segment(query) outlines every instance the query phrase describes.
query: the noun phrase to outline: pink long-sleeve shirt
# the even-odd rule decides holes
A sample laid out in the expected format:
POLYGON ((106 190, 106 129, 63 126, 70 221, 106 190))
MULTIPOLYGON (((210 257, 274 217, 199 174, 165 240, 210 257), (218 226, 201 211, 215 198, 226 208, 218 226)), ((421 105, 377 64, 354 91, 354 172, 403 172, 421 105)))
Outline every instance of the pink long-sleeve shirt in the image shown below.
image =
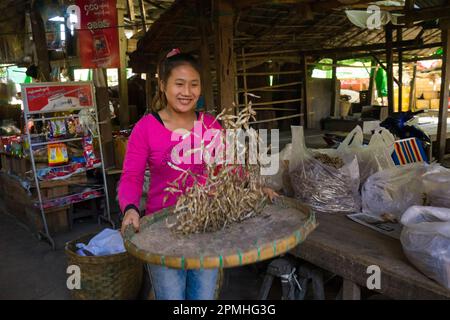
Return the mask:
MULTIPOLYGON (((145 215, 153 213, 161 209, 175 204, 180 193, 172 195, 166 190, 168 183, 177 179, 183 173, 170 166, 168 162, 174 163, 179 168, 184 170, 189 169, 196 174, 203 175, 205 168, 204 161, 196 164, 194 160, 200 153, 196 152, 190 158, 183 153, 180 142, 185 144, 189 149, 199 147, 198 142, 201 140, 195 140, 195 136, 202 135, 207 142, 212 140, 205 136, 206 130, 211 129, 222 130, 221 126, 212 115, 200 112, 193 128, 187 137, 168 129, 153 115, 149 114, 138 121, 131 133, 128 143, 118 190, 118 197, 120 209, 124 213, 129 206, 139 207, 143 187, 145 170, 148 166, 150 173, 150 182, 145 215), (174 152, 180 154, 181 158, 173 157, 174 152), (166 194, 168 200, 163 203, 166 194), (188 157, 191 163, 187 162, 188 157)), ((188 177, 185 187, 193 186, 193 179, 188 177)), ((218 131, 210 130, 210 134, 218 131)))

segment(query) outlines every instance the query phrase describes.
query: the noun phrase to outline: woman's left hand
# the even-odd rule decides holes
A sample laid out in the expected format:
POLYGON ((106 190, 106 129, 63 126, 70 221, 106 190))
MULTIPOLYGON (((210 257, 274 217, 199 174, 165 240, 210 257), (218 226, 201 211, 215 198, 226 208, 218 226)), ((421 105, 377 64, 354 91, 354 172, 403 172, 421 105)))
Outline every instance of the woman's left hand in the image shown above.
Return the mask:
POLYGON ((279 194, 272 189, 268 187, 263 187, 262 189, 264 194, 269 197, 270 201, 273 202, 275 198, 280 196, 279 194))

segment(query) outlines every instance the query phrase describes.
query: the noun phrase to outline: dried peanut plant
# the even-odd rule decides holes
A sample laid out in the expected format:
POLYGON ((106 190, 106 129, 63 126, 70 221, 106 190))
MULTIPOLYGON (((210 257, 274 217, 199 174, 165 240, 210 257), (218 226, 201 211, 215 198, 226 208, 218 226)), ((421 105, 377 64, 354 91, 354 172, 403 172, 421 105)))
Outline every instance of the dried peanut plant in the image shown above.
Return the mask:
MULTIPOLYGON (((210 161, 208 154, 204 152, 206 172, 201 178, 189 170, 182 169, 169 162, 171 167, 182 172, 176 180, 170 183, 166 191, 172 194, 180 194, 173 212, 176 216, 176 222, 167 225, 175 233, 184 234, 212 232, 222 229, 231 224, 236 223, 255 216, 262 212, 265 204, 265 197, 262 191, 262 179, 260 173, 259 153, 251 149, 259 143, 259 137, 256 131, 249 127, 250 120, 255 118, 256 112, 252 109, 251 102, 241 110, 238 115, 234 115, 233 108, 224 109, 217 117, 215 121, 221 120, 224 128, 232 132, 240 129, 250 137, 248 142, 239 138, 238 134, 226 134, 222 131, 217 137, 223 145, 228 147, 222 151, 231 152, 234 157, 224 155, 221 161, 210 161), (185 188, 186 181, 189 176, 194 180, 193 185, 185 188), (236 162, 239 156, 246 161, 236 162), (253 157, 253 161, 248 161, 253 157)), ((194 150, 191 152, 202 152, 209 147, 202 138, 200 150, 194 150)))

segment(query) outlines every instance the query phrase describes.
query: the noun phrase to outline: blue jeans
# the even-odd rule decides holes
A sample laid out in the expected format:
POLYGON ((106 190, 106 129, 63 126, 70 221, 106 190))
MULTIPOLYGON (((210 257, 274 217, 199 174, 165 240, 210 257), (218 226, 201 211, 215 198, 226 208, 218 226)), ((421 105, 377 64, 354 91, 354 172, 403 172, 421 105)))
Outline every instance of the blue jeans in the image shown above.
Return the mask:
POLYGON ((158 265, 146 264, 147 269, 155 295, 156 300, 212 300, 215 298, 219 269, 188 270, 174 269, 158 265))

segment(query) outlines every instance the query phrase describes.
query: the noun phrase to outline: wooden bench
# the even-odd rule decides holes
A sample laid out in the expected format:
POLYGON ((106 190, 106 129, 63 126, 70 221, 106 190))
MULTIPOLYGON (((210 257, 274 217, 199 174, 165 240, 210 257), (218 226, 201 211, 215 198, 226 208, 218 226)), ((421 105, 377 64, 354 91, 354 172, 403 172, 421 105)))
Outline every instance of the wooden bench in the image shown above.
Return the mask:
POLYGON ((371 274, 367 274, 367 268, 372 265, 380 266, 381 272, 381 287, 377 292, 394 299, 450 299, 450 291, 436 282, 428 278, 415 268, 407 259, 403 252, 400 241, 370 229, 349 219, 343 214, 318 214, 317 219, 319 225, 305 241, 291 251, 290 253, 319 267, 335 274, 343 278, 343 299, 360 299, 360 287, 366 287, 367 280, 371 274))

